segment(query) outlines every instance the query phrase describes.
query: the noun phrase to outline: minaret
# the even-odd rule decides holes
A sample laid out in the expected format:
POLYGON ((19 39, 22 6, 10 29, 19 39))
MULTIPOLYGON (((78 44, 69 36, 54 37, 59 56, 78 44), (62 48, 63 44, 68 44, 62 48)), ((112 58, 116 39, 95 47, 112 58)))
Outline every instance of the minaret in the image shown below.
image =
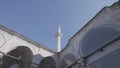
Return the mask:
POLYGON ((61 27, 58 27, 58 29, 56 33, 56 42, 57 50, 56 48, 57 52, 59 52, 61 51, 61 39, 62 35, 61 31, 61 27))

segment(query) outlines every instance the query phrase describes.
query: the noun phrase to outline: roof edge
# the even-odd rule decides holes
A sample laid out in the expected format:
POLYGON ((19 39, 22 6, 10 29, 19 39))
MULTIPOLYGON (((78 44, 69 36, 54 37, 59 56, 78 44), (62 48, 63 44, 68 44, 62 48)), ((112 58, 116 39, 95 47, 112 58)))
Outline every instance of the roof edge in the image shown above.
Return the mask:
POLYGON ((89 22, 85 24, 81 29, 76 32, 78 33, 76 33, 71 37, 66 45, 66 47, 62 49, 60 53, 64 51, 69 45, 71 40, 77 35, 85 29, 90 23, 91 22, 98 16, 100 15, 98 14, 100 14, 104 11, 105 11, 106 8, 110 8, 116 5, 120 5, 120 0, 119 1, 114 3, 110 6, 106 6, 101 9, 90 21, 87 21, 89 22))
POLYGON ((7 32, 12 35, 14 35, 30 43, 36 45, 34 46, 40 47, 53 53, 57 53, 56 52, 47 47, 42 44, 32 40, 32 39, 29 38, 17 32, 6 27, 0 24, 0 29, 2 29, 2 30, 7 32))

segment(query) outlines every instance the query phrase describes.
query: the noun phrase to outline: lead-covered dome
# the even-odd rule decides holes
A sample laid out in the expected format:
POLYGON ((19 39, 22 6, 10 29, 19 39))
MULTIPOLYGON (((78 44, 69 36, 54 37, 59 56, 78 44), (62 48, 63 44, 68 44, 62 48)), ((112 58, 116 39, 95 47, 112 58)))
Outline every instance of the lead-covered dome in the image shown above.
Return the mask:
POLYGON ((106 25, 102 26, 95 27, 91 29, 87 32, 82 40, 81 47, 82 56, 86 56, 98 49, 103 46, 105 46, 105 44, 106 44, 120 36, 120 30, 119 32, 118 27, 113 26, 109 25, 105 26, 106 25))

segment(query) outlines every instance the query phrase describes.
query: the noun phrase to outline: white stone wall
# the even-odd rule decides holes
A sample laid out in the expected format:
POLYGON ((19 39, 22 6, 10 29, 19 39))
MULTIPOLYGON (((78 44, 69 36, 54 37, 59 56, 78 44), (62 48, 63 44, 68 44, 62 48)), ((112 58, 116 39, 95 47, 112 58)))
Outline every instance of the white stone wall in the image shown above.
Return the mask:
MULTIPOLYGON (((1 49, 0 50, 4 52, 5 53, 6 53, 14 49, 19 46, 26 46, 30 48, 32 50, 33 54, 34 55, 39 53, 40 54, 44 57, 53 55, 54 53, 51 52, 46 49, 45 49, 41 47, 40 46, 40 45, 36 45, 26 41, 26 40, 20 38, 15 35, 11 35, 6 32, 5 32, 1 30, 0 31, 0 32, 2 35, 0 35, 0 37, 4 37, 2 38, 0 38, 0 40, 3 40, 0 42, 1 46, 1 49), (2 36, 3 34, 5 36, 2 36), (2 47, 2 45, 3 45, 3 46, 2 47)), ((41 46, 42 46, 43 45, 41 45, 41 46)))
MULTIPOLYGON (((0 26, 0 51, 5 53, 5 54, 15 49, 20 46, 24 46, 27 47, 32 51, 33 55, 33 62, 31 63, 39 64, 41 60, 45 57, 49 57, 50 56, 51 57, 55 55, 55 52, 52 51, 47 48, 46 48, 41 44, 35 42, 17 33, 4 27, 5 26, 0 26)), ((55 59, 57 58, 55 57, 54 57, 55 59)))

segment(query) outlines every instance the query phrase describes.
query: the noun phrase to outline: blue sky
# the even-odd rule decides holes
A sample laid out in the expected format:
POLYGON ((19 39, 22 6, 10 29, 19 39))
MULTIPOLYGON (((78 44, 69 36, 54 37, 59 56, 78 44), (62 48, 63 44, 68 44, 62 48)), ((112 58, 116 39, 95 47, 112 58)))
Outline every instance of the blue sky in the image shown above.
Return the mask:
POLYGON ((113 3, 119 1, 117 0, 0 0, 0 24, 5 26, 27 37, 42 44, 43 44, 49 48, 55 50, 56 48, 56 41, 55 34, 57 30, 57 27, 60 25, 62 29, 63 36, 62 37, 62 48, 64 48, 68 42, 69 39, 79 30, 102 9, 103 7, 112 5, 113 3))

